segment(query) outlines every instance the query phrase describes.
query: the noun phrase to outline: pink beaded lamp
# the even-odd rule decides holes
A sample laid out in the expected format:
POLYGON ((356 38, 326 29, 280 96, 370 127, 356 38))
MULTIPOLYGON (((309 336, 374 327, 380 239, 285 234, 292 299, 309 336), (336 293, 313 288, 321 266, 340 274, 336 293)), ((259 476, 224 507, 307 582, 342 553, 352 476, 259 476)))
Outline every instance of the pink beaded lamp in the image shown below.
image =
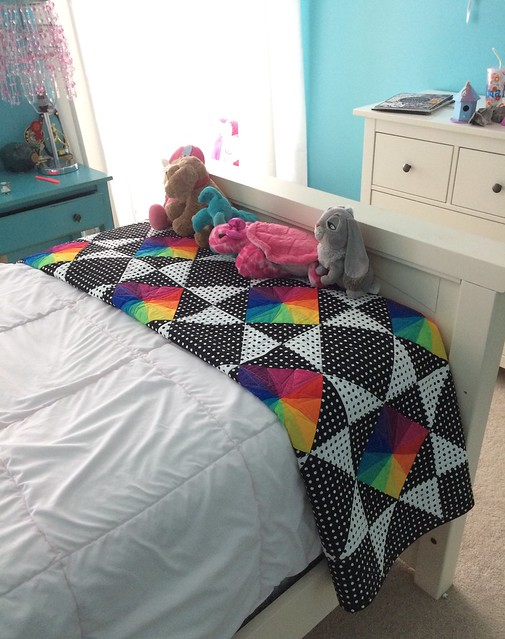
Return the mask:
POLYGON ((10 1, 0 3, 0 98, 12 105, 19 105, 22 100, 28 100, 39 116, 40 124, 44 127, 43 156, 38 166, 41 172, 49 174, 60 174, 75 170, 79 167, 75 162, 65 139, 55 104, 58 96, 57 87, 61 88, 69 99, 75 98, 75 85, 73 79, 73 62, 70 55, 66 38, 51 0, 10 1))

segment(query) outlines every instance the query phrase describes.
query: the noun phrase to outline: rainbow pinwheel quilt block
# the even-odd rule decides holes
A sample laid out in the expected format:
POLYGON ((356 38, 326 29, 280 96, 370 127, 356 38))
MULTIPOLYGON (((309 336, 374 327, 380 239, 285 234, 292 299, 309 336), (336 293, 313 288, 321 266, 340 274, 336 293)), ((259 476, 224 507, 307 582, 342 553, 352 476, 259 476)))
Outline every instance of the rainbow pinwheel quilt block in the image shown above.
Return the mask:
POLYGON ((276 414, 287 429, 293 447, 301 451, 310 452, 314 439, 319 418, 323 387, 323 376, 319 373, 297 369, 281 369, 248 365, 243 365, 238 368, 238 380, 240 384, 254 394, 262 401, 276 414))
POLYGON ((423 442, 428 434, 428 429, 406 417, 386 404, 379 416, 376 427, 367 444, 358 469, 357 479, 389 495, 398 499, 404 484, 423 442))
POLYGON ((194 260, 198 251, 198 247, 192 237, 188 238, 154 235, 145 239, 136 252, 134 257, 167 257, 180 258, 194 260))
POLYGON ((37 269, 41 269, 45 266, 55 264, 59 264, 72 261, 83 249, 87 247, 89 243, 86 241, 73 241, 54 246, 48 250, 25 258, 25 263, 37 269))
POLYGON ((270 408, 285 428, 304 481, 339 602, 346 611, 359 611, 373 601, 395 559, 417 538, 436 527, 467 512, 474 505, 462 426, 453 381, 438 327, 418 312, 374 294, 351 300, 338 288, 314 289, 306 280, 294 278, 252 279, 239 275, 232 256, 218 255, 198 247, 192 238, 180 238, 171 231, 153 231, 147 222, 106 231, 88 240, 65 244, 24 260, 27 264, 60 279, 113 306, 225 373, 270 408))
POLYGON ((274 286, 270 287, 253 287, 249 292, 246 320, 248 322, 283 323, 289 323, 305 325, 314 325, 319 324, 318 292, 315 288, 274 286))
POLYGON ((447 355, 445 349, 438 327, 429 319, 416 311, 410 308, 388 300, 387 304, 390 314, 393 333, 396 335, 417 343, 426 348, 440 357, 447 359, 447 355))
POLYGON ((125 312, 144 324, 154 321, 167 321, 173 319, 179 303, 183 290, 179 287, 154 286, 147 284, 131 282, 124 282, 117 285, 114 289, 112 296, 112 304, 125 312))

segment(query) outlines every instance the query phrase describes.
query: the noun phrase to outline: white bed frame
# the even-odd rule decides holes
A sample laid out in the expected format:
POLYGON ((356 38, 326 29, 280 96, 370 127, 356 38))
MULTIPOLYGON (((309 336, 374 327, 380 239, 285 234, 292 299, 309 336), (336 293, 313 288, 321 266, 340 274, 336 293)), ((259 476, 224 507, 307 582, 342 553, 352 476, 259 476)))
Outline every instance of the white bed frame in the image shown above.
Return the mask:
MULTIPOLYGON (((356 218, 359 222, 375 272, 381 284, 381 294, 419 310, 436 322, 441 329, 455 381, 466 436, 471 476, 475 475, 505 337, 505 244, 472 235, 309 188, 276 179, 247 175, 239 168, 208 164, 212 177, 227 196, 237 207, 257 212, 261 218, 312 230, 317 219, 327 207, 342 204, 353 207, 356 218)), ((236 639, 301 639, 338 605, 327 567, 323 561, 236 634, 236 639)), ((466 517, 462 517, 424 536, 402 556, 415 570, 415 583, 437 600, 452 585, 466 517)))

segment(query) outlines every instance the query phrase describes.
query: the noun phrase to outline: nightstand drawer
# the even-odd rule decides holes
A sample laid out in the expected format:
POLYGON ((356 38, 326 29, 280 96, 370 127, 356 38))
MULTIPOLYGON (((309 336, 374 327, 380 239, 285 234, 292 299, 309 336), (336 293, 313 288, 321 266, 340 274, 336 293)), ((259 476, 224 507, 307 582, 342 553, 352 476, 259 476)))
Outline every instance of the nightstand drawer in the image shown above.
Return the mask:
POLYGON ((102 194, 97 193, 79 197, 54 204, 0 217, 0 254, 7 254, 35 244, 39 245, 46 243, 48 247, 57 243, 54 238, 77 235, 83 230, 103 225, 104 217, 104 209, 107 204, 106 199, 102 194))
POLYGON ((465 148, 460 148, 455 183, 452 201, 454 205, 503 217, 505 217, 505 155, 474 150, 465 148))
POLYGON ((436 143, 388 134, 378 133, 375 138, 375 147, 373 173, 373 184, 382 187, 442 202, 446 202, 453 153, 453 149, 451 145, 436 143))

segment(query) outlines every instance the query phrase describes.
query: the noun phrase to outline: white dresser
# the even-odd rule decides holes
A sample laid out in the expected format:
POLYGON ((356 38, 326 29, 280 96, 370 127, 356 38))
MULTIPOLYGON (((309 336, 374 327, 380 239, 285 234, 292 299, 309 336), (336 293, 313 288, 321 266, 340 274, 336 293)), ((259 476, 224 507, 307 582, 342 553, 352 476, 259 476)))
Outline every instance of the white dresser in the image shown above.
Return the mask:
MULTIPOLYGON (((380 207, 405 213, 410 216, 420 217, 503 242, 505 252, 505 126, 494 124, 484 127, 452 122, 453 106, 447 106, 428 116, 373 111, 371 105, 355 109, 354 114, 365 118, 365 127, 361 190, 361 201, 380 207)), ((480 100, 477 108, 484 107, 484 100, 480 100)), ((501 365, 505 366, 505 354, 501 365)))

